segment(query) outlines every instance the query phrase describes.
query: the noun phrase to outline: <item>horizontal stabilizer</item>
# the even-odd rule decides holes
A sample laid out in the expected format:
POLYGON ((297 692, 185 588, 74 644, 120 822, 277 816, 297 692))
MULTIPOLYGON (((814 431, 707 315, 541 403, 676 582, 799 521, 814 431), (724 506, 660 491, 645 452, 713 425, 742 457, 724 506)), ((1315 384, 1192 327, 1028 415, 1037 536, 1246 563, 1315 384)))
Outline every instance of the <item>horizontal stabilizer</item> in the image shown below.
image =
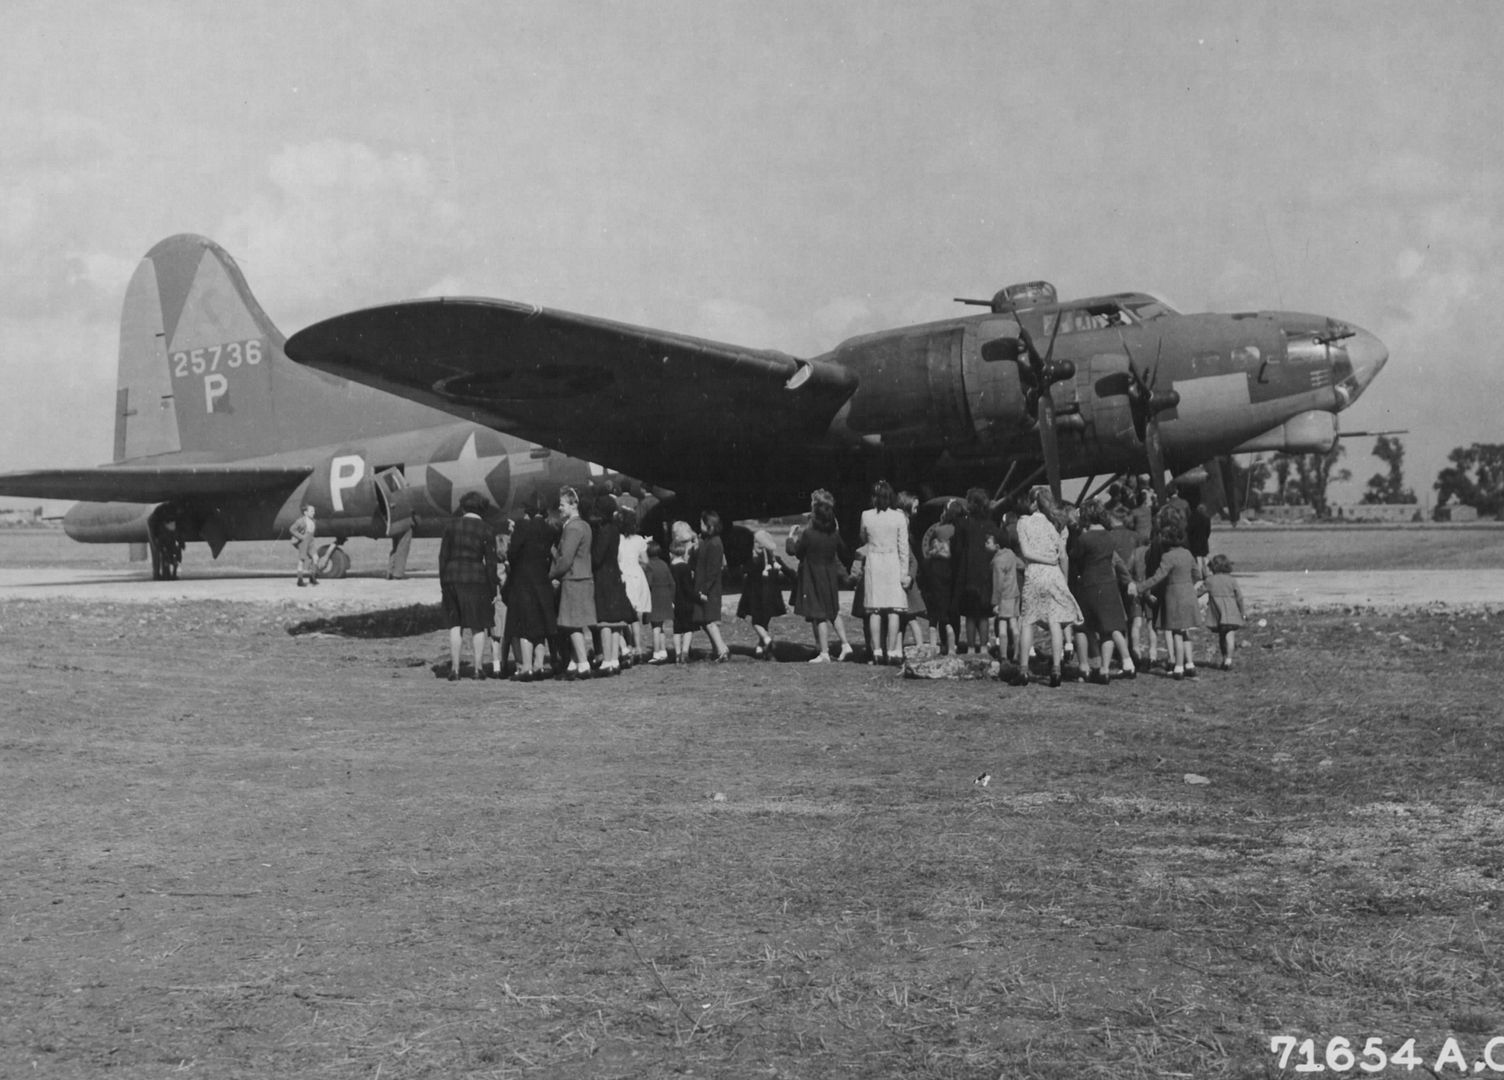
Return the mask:
POLYGON ((0 474, 0 496, 106 502, 154 503, 184 498, 291 489, 311 475, 312 467, 284 467, 240 466, 232 464, 158 465, 135 464, 92 468, 40 470, 0 474))

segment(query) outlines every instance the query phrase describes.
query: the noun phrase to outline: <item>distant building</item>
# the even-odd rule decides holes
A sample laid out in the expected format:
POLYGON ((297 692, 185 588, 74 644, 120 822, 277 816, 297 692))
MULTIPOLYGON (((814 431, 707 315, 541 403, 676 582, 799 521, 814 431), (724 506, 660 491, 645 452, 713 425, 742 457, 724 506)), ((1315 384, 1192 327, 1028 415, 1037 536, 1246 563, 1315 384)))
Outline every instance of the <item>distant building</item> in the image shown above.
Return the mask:
POLYGON ((1307 504, 1277 504, 1263 506, 1255 513, 1250 510, 1246 514, 1250 519, 1273 523, 1287 523, 1314 520, 1316 516, 1314 508, 1307 504))
POLYGON ((43 506, 38 506, 30 508, 0 508, 0 528, 17 528, 38 527, 46 524, 43 517, 43 506))
POLYGON ((1408 522, 1427 519, 1426 509, 1417 503, 1400 504, 1339 503, 1329 503, 1331 517, 1342 521, 1361 522, 1408 522))
POLYGON ((1435 514, 1435 520, 1457 523, 1462 522, 1475 522, 1479 520, 1477 508, 1457 503, 1452 503, 1437 507, 1435 514))

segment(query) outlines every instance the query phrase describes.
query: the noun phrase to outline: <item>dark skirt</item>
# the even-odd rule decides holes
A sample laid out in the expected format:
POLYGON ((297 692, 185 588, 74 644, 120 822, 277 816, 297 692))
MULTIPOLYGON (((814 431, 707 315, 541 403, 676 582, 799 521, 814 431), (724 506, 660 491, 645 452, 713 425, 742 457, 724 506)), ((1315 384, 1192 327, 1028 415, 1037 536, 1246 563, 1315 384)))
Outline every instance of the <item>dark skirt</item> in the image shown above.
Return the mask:
POLYGON ((441 602, 447 625, 479 633, 489 633, 495 622, 494 593, 487 584, 461 584, 441 583, 441 602))
POLYGON ((1109 634, 1126 632, 1127 624, 1119 588, 1116 580, 1099 584, 1079 586, 1078 602, 1082 612, 1084 629, 1089 633, 1109 634))
POLYGON ((957 599, 959 616, 974 619, 986 619, 991 617, 993 613, 989 584, 986 589, 969 585, 962 589, 957 599))
POLYGON ((927 579, 924 590, 925 613, 931 623, 938 626, 955 624, 958 617, 952 602, 953 584, 953 572, 950 558, 935 558, 928 561, 927 579))
POLYGON ((542 642, 557 633, 556 607, 557 598, 544 570, 543 574, 519 573, 509 579, 503 595, 508 607, 508 630, 511 636, 533 642, 542 642))
POLYGON ((784 615, 787 611, 779 584, 767 574, 748 578, 744 583, 737 609, 737 618, 750 618, 754 625, 766 628, 772 618, 784 615))
POLYGON ((800 563, 799 571, 798 598, 794 609, 809 622, 832 622, 840 613, 839 603, 840 569, 836 562, 814 563, 807 560, 800 563))
POLYGON ((614 563, 606 563, 595 569, 594 586, 596 613, 596 625, 624 625, 638 622, 639 614, 628 596, 619 566, 614 563))
POLYGON ((671 580, 666 588, 658 582, 650 582, 650 590, 652 601, 652 607, 646 619, 653 625, 672 622, 674 615, 674 600, 671 580))

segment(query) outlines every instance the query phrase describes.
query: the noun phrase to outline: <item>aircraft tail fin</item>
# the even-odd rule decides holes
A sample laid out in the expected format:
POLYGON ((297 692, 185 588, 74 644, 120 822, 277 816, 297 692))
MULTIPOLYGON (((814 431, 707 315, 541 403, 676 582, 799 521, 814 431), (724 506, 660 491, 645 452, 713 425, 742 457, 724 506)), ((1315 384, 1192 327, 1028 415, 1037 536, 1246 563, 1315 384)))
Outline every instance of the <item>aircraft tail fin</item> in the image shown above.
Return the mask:
POLYGON ((289 362, 282 349, 286 340, 253 296, 237 264, 221 246, 199 235, 179 234, 159 242, 142 259, 128 287, 122 314, 116 404, 114 461, 123 461, 176 452, 190 453, 199 459, 224 461, 255 457, 432 424, 440 413, 289 362))
POLYGON ((285 339, 252 296, 238 267, 224 250, 205 238, 181 233, 157 244, 144 256, 128 286, 122 313, 116 408, 114 459, 119 461, 179 451, 208 451, 247 457, 261 450, 274 414, 272 367, 285 339))

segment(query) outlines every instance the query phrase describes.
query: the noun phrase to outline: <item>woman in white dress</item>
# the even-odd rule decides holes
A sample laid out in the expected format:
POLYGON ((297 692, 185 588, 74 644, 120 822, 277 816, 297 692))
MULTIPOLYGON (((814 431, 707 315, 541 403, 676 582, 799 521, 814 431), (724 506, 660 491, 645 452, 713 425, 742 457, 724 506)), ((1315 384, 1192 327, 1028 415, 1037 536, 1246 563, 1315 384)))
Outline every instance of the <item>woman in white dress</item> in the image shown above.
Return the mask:
POLYGON ((620 534, 618 553, 618 564, 628 598, 637 614, 637 620, 628 626, 628 655, 634 664, 642 659, 641 632, 643 616, 652 610, 652 599, 645 569, 647 562, 647 538, 639 534, 637 514, 632 508, 622 507, 617 512, 616 518, 620 534))
POLYGON ((880 480, 872 487, 872 507, 863 512, 860 525, 861 541, 867 552, 862 583, 872 654, 871 662, 878 664, 902 664, 901 615, 908 609, 909 561, 909 533, 907 516, 894 506, 893 490, 886 481, 880 480))
POLYGON ((1061 680, 1061 664, 1066 627, 1082 621, 1082 614, 1068 585, 1066 548, 1063 527, 1064 520, 1048 487, 1036 486, 1030 491, 1029 504, 1032 512, 1018 521, 1018 543, 1025 570, 1022 598, 1020 669, 1013 682, 1020 685, 1028 682, 1028 666, 1036 623, 1046 623, 1050 631, 1052 663, 1050 687, 1059 687, 1061 680))

